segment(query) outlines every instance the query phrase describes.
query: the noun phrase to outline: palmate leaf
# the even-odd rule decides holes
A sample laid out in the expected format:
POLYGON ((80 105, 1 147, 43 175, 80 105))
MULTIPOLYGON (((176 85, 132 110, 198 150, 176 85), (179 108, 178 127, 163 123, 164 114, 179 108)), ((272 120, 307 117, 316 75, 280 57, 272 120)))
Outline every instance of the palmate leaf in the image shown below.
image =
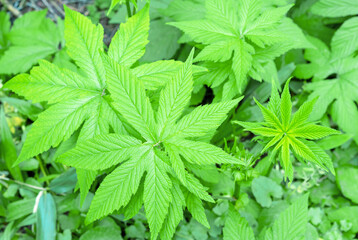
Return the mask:
MULTIPOLYGON (((43 61, 28 74, 23 74, 15 77, 4 86, 34 102, 46 101, 54 105, 40 115, 32 127, 19 157, 17 163, 28 159, 47 150, 52 147, 56 147, 59 143, 69 138, 76 129, 81 128, 78 139, 78 143, 102 134, 107 134, 111 130, 122 135, 127 130, 133 132, 128 124, 118 113, 112 105, 113 99, 106 95, 106 81, 105 70, 100 53, 103 48, 103 27, 92 24, 90 20, 65 6, 66 15, 65 22, 65 31, 66 49, 71 57, 81 69, 79 74, 66 69, 60 68, 53 64, 43 61)), ((110 48, 110 53, 118 61, 125 61, 128 68, 143 55, 148 35, 149 18, 148 5, 129 20, 128 23, 122 25, 120 30, 115 36, 110 48)), ((96 176, 96 172, 77 168, 78 181, 81 191, 82 202, 96 176)), ((163 75, 160 71, 162 67, 156 65, 156 67, 149 69, 140 68, 141 77, 150 75, 152 79, 163 75)), ((20 34, 15 34, 18 29, 28 26, 29 22, 20 19, 14 28, 14 39, 22 38, 20 34)), ((174 75, 176 68, 166 72, 165 77, 174 75)), ((35 18, 32 24, 40 24, 42 20, 35 18)), ((176 65, 183 65, 178 61, 176 65)))
POLYGON ((233 123, 239 124, 247 130, 263 137, 267 142, 262 151, 262 153, 273 147, 273 153, 280 151, 280 157, 281 163, 285 171, 285 176, 292 181, 293 177, 293 170, 290 158, 290 150, 305 160, 313 162, 322 168, 331 171, 334 175, 334 169, 331 161, 327 154, 314 143, 304 139, 314 140, 326 137, 335 134, 340 134, 340 132, 332 128, 317 125, 308 121, 317 99, 305 102, 291 117, 292 106, 291 97, 289 91, 289 81, 287 81, 280 99, 276 89, 273 86, 268 108, 266 108, 256 100, 255 100, 260 109, 265 120, 265 123, 250 123, 235 121, 233 123))
POLYGON ((342 24, 342 26, 337 30, 332 38, 331 45, 332 53, 324 43, 317 39, 311 38, 312 43, 316 46, 316 50, 312 49, 305 52, 305 58, 311 63, 300 65, 303 67, 314 65, 310 74, 302 77, 313 77, 314 81, 305 85, 304 90, 311 92, 309 100, 316 99, 316 104, 309 118, 311 121, 320 120, 326 112, 332 115, 333 121, 337 123, 340 129, 354 136, 354 140, 358 142, 358 121, 357 123, 358 111, 356 104, 358 95, 356 78, 358 74, 356 70, 358 62, 358 58, 353 55, 358 47, 357 42, 357 37, 355 29, 357 28, 357 18, 353 17, 342 24), (336 79, 326 79, 331 75, 337 75, 336 79), (333 111, 327 111, 331 105, 333 111))
MULTIPOLYGON (((291 20, 291 23, 285 15, 292 5, 288 5, 281 7, 277 7, 271 3, 267 3, 262 0, 245 0, 241 1, 225 0, 206 0, 205 5, 206 13, 203 19, 191 21, 184 21, 178 18, 179 22, 168 23, 180 29, 189 36, 188 41, 191 40, 205 45, 194 61, 202 61, 213 62, 217 65, 221 62, 225 62, 225 65, 231 65, 231 69, 228 70, 226 76, 214 85, 222 94, 222 99, 227 100, 234 98, 237 94, 242 92, 246 87, 249 75, 259 81, 265 79, 265 71, 253 71, 263 67, 269 61, 289 50, 293 48, 298 48, 309 45, 302 32, 291 20), (256 52, 266 53, 266 48, 272 48, 271 54, 268 54, 264 57, 256 56, 256 52)), ((207 83, 200 80, 200 84, 205 83, 209 85, 213 84, 212 80, 207 83)), ((187 6, 183 2, 183 8, 187 6)))
POLYGON ((143 135, 139 139, 119 134, 100 135, 80 143, 73 149, 61 156, 58 160, 68 165, 89 170, 107 169, 112 166, 117 167, 103 181, 96 193, 87 218, 88 224, 117 210, 133 216, 143 203, 151 232, 152 239, 156 239, 159 235, 170 239, 174 233, 176 226, 182 218, 183 206, 186 205, 195 218, 207 227, 208 225, 201 199, 212 202, 212 197, 207 193, 206 189, 194 175, 190 173, 189 163, 197 165, 208 165, 216 163, 225 163, 240 164, 241 160, 230 155, 219 148, 207 143, 196 141, 192 137, 201 136, 205 133, 216 129, 225 119, 228 112, 237 104, 239 100, 203 106, 181 118, 183 110, 187 106, 191 95, 193 82, 192 77, 192 53, 187 60, 177 71, 162 90, 158 111, 154 112, 147 97, 141 80, 134 76, 128 68, 124 67, 109 57, 102 53, 103 62, 105 66, 107 83, 115 107, 132 127, 143 135), (137 190, 141 180, 144 184, 143 189, 137 190), (171 131, 166 136, 157 133, 165 133, 167 128, 171 131), (171 134, 172 129, 181 129, 180 133, 176 130, 171 134), (131 184, 124 185, 127 178, 131 184), (185 191, 186 201, 181 191, 185 191), (189 136, 192 140, 184 139, 189 136))

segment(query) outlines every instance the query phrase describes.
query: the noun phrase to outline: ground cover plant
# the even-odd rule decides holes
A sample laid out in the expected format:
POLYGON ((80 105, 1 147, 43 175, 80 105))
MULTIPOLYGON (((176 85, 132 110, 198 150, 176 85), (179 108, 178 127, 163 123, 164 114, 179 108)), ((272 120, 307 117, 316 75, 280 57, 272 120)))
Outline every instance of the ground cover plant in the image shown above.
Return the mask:
POLYGON ((358 239, 358 169, 357 60, 358 40, 357 3, 345 0, 169 0, 25 1, 1 1, 0 8, 0 239, 84 240, 99 239, 265 239, 358 239))

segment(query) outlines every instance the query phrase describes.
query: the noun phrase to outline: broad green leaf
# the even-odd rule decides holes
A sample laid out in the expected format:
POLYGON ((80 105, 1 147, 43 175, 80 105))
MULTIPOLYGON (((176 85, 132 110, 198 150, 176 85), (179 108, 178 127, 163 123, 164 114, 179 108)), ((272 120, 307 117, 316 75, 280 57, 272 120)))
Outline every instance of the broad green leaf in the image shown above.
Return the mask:
POLYGON ((118 167, 104 179, 100 186, 96 192, 95 196, 91 204, 86 220, 87 223, 90 223, 115 211, 126 205, 130 200, 132 195, 136 193, 142 176, 144 174, 146 162, 151 160, 151 152, 147 150, 147 152, 133 156, 132 159, 125 162, 118 167))
POLYGON ((352 138, 352 136, 347 134, 342 134, 340 135, 333 135, 323 139, 317 142, 317 143, 321 149, 327 150, 331 149, 336 148, 342 145, 350 139, 352 138))
POLYGON ((105 84, 105 72, 99 52, 99 50, 103 50, 103 28, 101 25, 95 26, 90 20, 79 13, 70 9, 65 6, 65 36, 67 51, 69 55, 84 72, 87 76, 98 88, 104 88, 105 84))
POLYGON ((207 46, 196 56, 195 61, 195 62, 202 61, 211 61, 218 62, 216 61, 222 62, 230 60, 232 56, 232 53, 236 44, 236 40, 232 40, 230 41, 221 41, 211 44, 207 46))
MULTIPOLYGON (((16 19, 9 33, 8 30, 9 25, 4 25, 4 29, 0 29, 2 33, 0 34, 0 45, 5 44, 1 48, 6 49, 11 41, 11 44, 0 59, 0 65, 5 67, 0 68, 0 74, 13 74, 25 72, 34 64, 36 64, 38 60, 42 59, 58 51, 58 45, 60 41, 60 34, 58 28, 51 19, 46 18, 47 9, 40 11, 31 11, 16 19), (6 41, 1 37, 3 32, 6 36, 6 41)), ((6 24, 6 21, 4 17, 5 23, 6 24)))
POLYGON ((41 240, 55 240, 56 238, 56 230, 57 214, 55 201, 52 196, 51 193, 43 193, 41 197, 40 198, 38 205, 37 210, 36 239, 41 240))
POLYGON ((19 181, 23 181, 23 177, 20 169, 19 166, 13 166, 13 165, 17 158, 17 152, 9 126, 6 120, 6 118, 3 105, 0 108, 0 156, 5 162, 6 166, 13 178, 19 181))
POLYGON ((308 195, 304 195, 295 201, 293 204, 280 214, 278 218, 274 223, 271 230, 266 232, 264 240, 285 240, 304 239, 306 232, 306 226, 308 222, 308 195))
POLYGON ((192 51, 186 62, 179 71, 161 92, 159 102, 159 106, 157 114, 157 123, 159 131, 158 134, 160 138, 168 132, 174 125, 177 120, 181 115, 184 109, 189 103, 193 86, 192 73, 192 63, 194 51, 192 51))
POLYGON ((172 201, 169 206, 168 213, 167 217, 163 224, 162 231, 161 229, 160 235, 161 239, 172 239, 175 232, 176 228, 179 223, 183 218, 183 208, 185 205, 185 199, 183 194, 178 184, 173 184, 173 185, 172 189, 171 187, 172 201))
POLYGON ((177 71, 179 70, 182 65, 182 62, 172 60, 164 61, 157 61, 152 63, 144 64, 132 69, 132 73, 143 82, 144 86, 147 90, 155 90, 160 87, 165 86, 168 80, 172 78, 177 71))
POLYGON ((66 165, 71 166, 82 169, 93 170, 101 170, 106 169, 110 167, 126 160, 137 151, 139 150, 142 145, 140 141, 135 138, 129 136, 114 134, 110 134, 108 135, 99 135, 98 137, 81 142, 73 149, 60 156, 57 161, 61 162, 66 165))
POLYGON ((20 95, 21 95, 34 102, 48 101, 50 103, 54 103, 63 101, 74 98, 84 98, 92 96, 100 96, 101 92, 94 84, 87 79, 73 72, 66 69, 59 69, 57 66, 46 61, 40 61, 40 67, 34 67, 31 71, 31 75, 23 74, 18 75, 10 81, 6 83, 5 87, 10 89, 20 95))
POLYGON ((113 105, 136 130, 142 134, 145 139, 155 141, 156 137, 155 130, 155 122, 153 110, 149 100, 145 92, 143 85, 138 78, 137 78, 127 69, 103 54, 102 56, 106 70, 106 74, 108 87, 113 99, 116 101, 113 105))
POLYGON ((220 41, 228 41, 233 40, 237 36, 229 30, 224 29, 219 25, 213 21, 205 20, 197 20, 193 21, 190 21, 170 23, 169 24, 176 27, 180 29, 190 36, 194 40, 200 42, 204 44, 211 44, 220 41))
POLYGON ((242 92, 247 83, 247 74, 249 71, 251 67, 252 61, 252 57, 250 53, 252 52, 252 47, 246 43, 242 41, 239 41, 236 45, 234 49, 234 53, 232 61, 233 62, 232 67, 232 69, 235 75, 236 79, 236 85, 239 89, 240 94, 242 92))
POLYGON ((26 140, 19 157, 15 163, 15 165, 47 150, 51 147, 56 147, 59 143, 68 139, 75 130, 79 128, 88 115, 88 112, 98 99, 99 98, 87 97, 88 98, 77 99, 73 99, 62 102, 50 107, 48 110, 40 114, 36 122, 32 125, 31 129, 27 135, 26 140))
POLYGON ((193 218, 203 225, 208 228, 210 228, 205 212, 205 211, 202 205, 202 201, 196 196, 193 194, 189 192, 186 192, 185 196, 185 200, 188 210, 191 214, 193 218))
POLYGON ((225 223, 223 230, 224 240, 230 240, 234 239, 241 240, 255 240, 254 232, 253 231, 249 225, 245 218, 241 217, 239 212, 231 206, 230 205, 229 212, 226 218, 225 223))
POLYGON ((358 169, 353 167, 345 166, 347 167, 341 167, 337 169, 337 175, 336 177, 337 183, 342 192, 342 194, 353 202, 358 204, 358 190, 355 186, 355 182, 356 184, 358 180, 358 169))
MULTIPOLYGON (((178 39, 179 39, 181 35, 181 31, 174 27, 166 24, 167 23, 166 19, 161 18, 150 21, 150 25, 149 34, 148 38, 149 42, 146 47, 146 51, 140 61, 145 62, 153 62, 159 60, 166 59, 170 59, 174 57, 176 52, 180 49, 181 45, 178 43, 178 39)), ((159 4, 163 5, 167 3, 158 3, 159 4)), ((154 19, 154 13, 151 17, 154 19)))
POLYGON ((358 206, 346 206, 330 212, 328 213, 328 217, 330 221, 336 221, 338 222, 344 220, 348 221, 353 224, 352 225, 351 232, 357 232, 358 230, 358 220, 356 216, 357 216, 358 212, 358 206))
POLYGON ((206 2, 205 0, 206 16, 207 18, 216 23, 226 27, 234 34, 237 34, 238 28, 238 19, 235 11, 232 11, 232 9, 235 9, 235 3, 231 0, 224 1, 218 0, 207 0, 206 2))
MULTIPOLYGON (((8 45, 9 44, 9 40, 7 38, 7 34, 9 33, 11 24, 10 19, 10 15, 5 12, 6 11, 1 11, 0 14, 0 47, 1 49, 5 49, 8 45)), ((1 51, 0 51, 1 54, 3 52, 1 51)))
POLYGON ((327 17, 342 17, 352 15, 356 15, 358 12, 358 2, 349 0, 338 0, 340 1, 332 0, 318 0, 311 8, 312 13, 322 16, 327 17))
POLYGON ((225 163, 240 164, 241 160, 230 155, 225 152, 220 148, 210 144, 202 142, 196 141, 187 140, 177 138, 179 139, 171 139, 165 142, 165 143, 169 144, 175 148, 181 155, 185 157, 186 160, 192 163, 199 165, 208 165, 214 163, 225 163))
POLYGON ((149 20, 149 5, 146 5, 143 9, 133 16, 127 20, 127 22, 121 25, 119 30, 113 38, 109 47, 108 53, 109 57, 125 67, 129 67, 133 65, 137 60, 143 56, 145 51, 145 47, 148 42, 149 20))
POLYGON ((195 137, 202 136, 221 125, 227 116, 227 114, 233 107, 237 105, 242 98, 242 97, 235 100, 218 103, 196 107, 192 112, 184 116, 176 125, 168 136, 163 136, 163 139, 169 139, 175 136, 182 137, 195 137))
POLYGON ((145 189, 143 196, 145 210, 149 225, 150 226, 152 239, 156 239, 167 215, 168 214, 170 202, 173 202, 171 193, 172 183, 163 165, 164 164, 158 156, 153 152, 155 151, 150 151, 148 157, 146 161, 146 170, 147 174, 146 176, 144 185, 145 189))
POLYGON ((353 17, 344 22, 342 26, 336 31, 332 39, 331 44, 333 58, 337 58, 336 59, 349 56, 350 55, 357 50, 358 46, 358 17, 353 17))
POLYGON ((116 228, 107 226, 98 226, 93 228, 92 228, 87 231, 83 234, 81 236, 79 239, 82 240, 108 240, 115 239, 122 240, 120 228, 116 228))
POLYGON ((275 182, 269 178, 262 176, 259 177, 254 179, 252 182, 251 188, 257 202, 263 207, 270 207, 272 203, 272 201, 271 196, 275 198, 281 198, 283 194, 282 187, 275 182))

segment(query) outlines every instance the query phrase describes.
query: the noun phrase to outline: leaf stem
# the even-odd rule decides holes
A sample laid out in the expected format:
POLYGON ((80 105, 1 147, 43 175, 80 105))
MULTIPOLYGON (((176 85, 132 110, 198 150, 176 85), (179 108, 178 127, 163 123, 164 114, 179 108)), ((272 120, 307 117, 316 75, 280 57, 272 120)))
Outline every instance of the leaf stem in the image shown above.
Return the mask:
POLYGON ((18 184, 19 185, 20 185, 34 189, 42 191, 46 191, 49 189, 45 188, 36 186, 25 183, 15 180, 13 180, 4 176, 0 176, 0 180, 2 180, 18 184))
POLYGON ((128 18, 132 16, 130 5, 129 1, 127 0, 126 2, 126 6, 127 10, 128 18))
POLYGON ((48 175, 49 174, 47 174, 42 161, 40 157, 38 156, 36 156, 37 159, 39 163, 40 169, 44 176, 44 177, 46 180, 45 180, 48 186, 50 183, 48 179, 47 179, 48 175))

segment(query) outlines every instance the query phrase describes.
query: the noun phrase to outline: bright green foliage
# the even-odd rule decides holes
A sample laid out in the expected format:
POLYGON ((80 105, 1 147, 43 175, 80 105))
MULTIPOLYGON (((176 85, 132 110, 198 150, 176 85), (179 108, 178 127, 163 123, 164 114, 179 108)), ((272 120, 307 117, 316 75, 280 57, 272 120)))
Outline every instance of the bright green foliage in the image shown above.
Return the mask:
POLYGON ((10 23, 9 18, 4 12, 0 13, 0 53, 5 50, 4 54, 0 59, 0 74, 15 74, 25 72, 30 69, 33 64, 37 63, 39 59, 42 59, 58 51, 58 47, 61 39, 59 30, 56 26, 50 19, 46 18, 46 9, 41 11, 36 11, 27 13, 23 16, 15 21, 10 31, 9 32, 10 23))
POLYGON ((356 142, 358 142, 358 110, 356 106, 358 95, 358 87, 356 79, 358 75, 357 67, 358 59, 355 55, 355 52, 358 48, 358 17, 354 17, 344 22, 344 23, 335 33, 331 42, 331 50, 324 43, 317 39, 312 38, 311 41, 316 47, 316 49, 307 49, 305 53, 305 57, 310 63, 298 65, 294 75, 300 78, 307 79, 313 77, 313 82, 306 85, 305 90, 312 92, 309 99, 313 99, 318 97, 315 110, 310 118, 313 120, 318 120, 322 118, 331 105, 333 111, 328 111, 332 116, 333 119, 343 131, 353 135, 356 142))
POLYGON ((347 0, 319 0, 313 5, 311 9, 312 13, 322 16, 327 17, 341 17, 358 14, 358 3, 357 1, 347 0))
POLYGON ((96 193, 87 216, 87 222, 92 222, 111 213, 116 210, 124 211, 132 207, 132 202, 143 202, 151 231, 152 238, 156 239, 159 233, 168 239, 173 235, 178 222, 182 219, 183 207, 186 204, 193 217, 203 224, 208 227, 201 200, 214 202, 199 181, 190 172, 190 168, 186 166, 186 162, 197 165, 204 165, 216 163, 224 163, 241 164, 240 160, 226 153, 221 149, 210 144, 194 140, 198 137, 214 130, 224 121, 228 112, 237 105, 239 100, 235 100, 199 107, 190 113, 181 118, 184 109, 189 103, 193 86, 192 73, 193 51, 187 61, 168 82, 160 94, 158 111, 154 112, 142 82, 128 68, 124 67, 114 60, 102 54, 103 61, 106 71, 106 76, 108 88, 114 101, 113 106, 135 130, 139 132, 144 139, 136 139, 130 136, 119 134, 101 135, 79 144, 72 150, 61 156, 59 161, 77 168, 95 171, 109 168, 121 164, 105 178, 96 193), (138 190, 143 175, 144 188, 138 190), (185 199, 182 191, 187 192, 185 199))
POLYGON ((271 228, 267 230, 265 236, 264 240, 288 240, 301 239, 305 239, 306 230, 306 226, 308 221, 308 195, 306 194, 298 199, 289 207, 279 215, 278 219, 276 220, 271 228))
POLYGON ((241 240, 255 240, 255 237, 252 229, 249 225, 247 221, 242 217, 241 217, 239 212, 231 206, 230 207, 229 212, 225 222, 225 225, 223 231, 224 236, 224 240, 230 240, 234 239, 241 240))
MULTIPOLYGON (((265 235, 261 234, 259 239, 270 240, 284 240, 305 239, 306 233, 306 226, 308 222, 308 195, 304 195, 295 201, 292 205, 282 212, 279 215, 271 227, 266 230, 265 235)), ((228 215, 226 219, 224 230, 224 240, 229 240, 233 239, 242 240, 252 240, 256 239, 252 230, 247 221, 231 206, 228 215)))
POLYGON ((261 123, 234 122, 244 127, 245 129, 263 137, 267 142, 262 152, 264 152, 273 146, 273 155, 279 152, 281 163, 285 171, 285 175, 292 181, 293 177, 293 171, 292 164, 290 160, 290 151, 292 150, 299 157, 316 164, 322 168, 330 171, 334 173, 333 165, 328 155, 316 144, 312 140, 320 139, 333 134, 339 134, 340 132, 331 128, 317 125, 308 121, 310 115, 313 109, 316 99, 306 102, 291 116, 292 106, 291 97, 289 91, 289 80, 286 84, 280 99, 277 91, 273 86, 269 106, 266 108, 255 99, 255 100, 261 111, 265 121, 261 123))
MULTIPOLYGON (((219 85, 222 93, 223 99, 228 99, 232 98, 239 93, 242 93, 247 84, 249 76, 259 81, 265 80, 271 82, 272 79, 265 79, 265 72, 271 70, 277 72, 276 68, 272 62, 274 58, 279 56, 290 49, 297 48, 309 45, 302 33, 296 25, 285 16, 292 5, 277 7, 269 2, 258 0, 245 0, 241 1, 223 0, 209 0, 205 2, 206 14, 204 19, 189 21, 175 22, 170 24, 179 28, 194 41, 205 45, 204 49, 196 56, 195 61, 205 61, 204 66, 209 69, 209 74, 219 74, 218 71, 224 71, 220 77, 216 77, 213 81, 205 80, 204 83, 218 87, 219 85), (224 69, 214 67, 221 63, 232 67, 224 69), (229 81, 225 81, 228 77, 229 81)), ((208 78, 206 74, 204 77, 208 78)))
MULTIPOLYGON (((28 134, 17 163, 19 163, 58 145, 69 138, 81 126, 78 142, 92 138, 97 135, 109 133, 110 129, 117 133, 126 133, 125 124, 120 119, 118 112, 111 106, 112 99, 106 95, 106 79, 105 70, 99 50, 103 49, 103 29, 101 25, 95 26, 90 20, 78 13, 66 7, 65 30, 65 38, 68 53, 80 68, 83 74, 78 74, 69 70, 60 68, 53 64, 43 60, 38 67, 33 68, 29 74, 20 74, 7 83, 4 87, 8 88, 34 102, 46 101, 52 104, 49 109, 39 115, 28 134)), ((122 25, 120 29, 115 35, 109 48, 109 53, 117 62, 122 63, 129 67, 139 59, 144 53, 144 49, 147 42, 149 26, 149 7, 147 6, 122 25)), ((172 67, 163 73, 162 66, 166 64, 166 60, 159 63, 153 63, 134 68, 133 72, 148 85, 158 87, 152 80, 159 81, 164 78, 171 77, 182 64, 181 62, 167 61, 172 67)), ((77 173, 83 200, 96 176, 95 172, 78 169, 77 173)))

